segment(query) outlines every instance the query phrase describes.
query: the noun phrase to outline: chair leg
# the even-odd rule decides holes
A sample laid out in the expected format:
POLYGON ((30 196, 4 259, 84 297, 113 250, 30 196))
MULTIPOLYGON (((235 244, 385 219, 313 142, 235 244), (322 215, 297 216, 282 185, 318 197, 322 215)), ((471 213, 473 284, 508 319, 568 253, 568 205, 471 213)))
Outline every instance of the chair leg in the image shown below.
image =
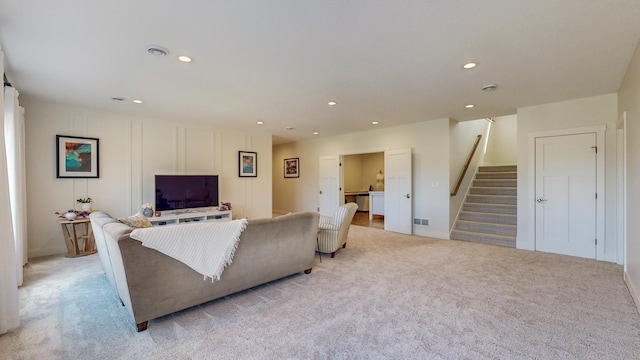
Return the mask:
POLYGON ((335 256, 335 252, 332 252, 331 254, 331 258, 334 258, 335 256))

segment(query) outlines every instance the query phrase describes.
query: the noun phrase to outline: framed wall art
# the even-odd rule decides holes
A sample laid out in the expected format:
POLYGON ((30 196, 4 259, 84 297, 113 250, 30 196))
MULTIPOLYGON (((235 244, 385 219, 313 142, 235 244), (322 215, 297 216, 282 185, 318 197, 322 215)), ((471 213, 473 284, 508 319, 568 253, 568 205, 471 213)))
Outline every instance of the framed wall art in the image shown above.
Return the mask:
POLYGON ((56 178, 99 178, 99 139, 95 138, 80 137, 61 135, 56 135, 56 178))
POLYGON ((289 159, 284 159, 284 178, 298 178, 300 174, 299 171, 299 158, 287 158, 289 159))
POLYGON ((257 177, 257 153, 253 152, 239 151, 239 177, 257 177))

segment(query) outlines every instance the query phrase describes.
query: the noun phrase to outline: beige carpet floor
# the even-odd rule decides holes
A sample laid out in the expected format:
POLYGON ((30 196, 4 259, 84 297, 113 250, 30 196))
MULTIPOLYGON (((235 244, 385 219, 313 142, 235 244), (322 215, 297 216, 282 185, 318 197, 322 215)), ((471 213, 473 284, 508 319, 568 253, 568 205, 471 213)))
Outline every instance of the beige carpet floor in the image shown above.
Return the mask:
POLYGON ((417 359, 640 359, 640 318, 622 279, 622 267, 610 263, 466 242, 440 240, 395 234, 372 228, 352 226, 347 248, 339 251, 334 259, 323 256, 322 264, 317 257, 313 273, 296 275, 152 321, 147 331, 138 333, 104 275, 97 255, 71 259, 58 256, 32 260, 25 270, 25 285, 20 289, 22 328, 0 337, 0 359, 417 359))

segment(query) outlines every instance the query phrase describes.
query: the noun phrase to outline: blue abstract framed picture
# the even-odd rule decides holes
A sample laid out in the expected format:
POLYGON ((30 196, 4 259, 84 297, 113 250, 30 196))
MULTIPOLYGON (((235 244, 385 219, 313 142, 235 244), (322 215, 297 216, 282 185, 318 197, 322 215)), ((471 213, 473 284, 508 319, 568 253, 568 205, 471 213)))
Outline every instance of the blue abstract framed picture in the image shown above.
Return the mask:
POLYGON ((56 178, 99 178, 99 139, 95 138, 80 137, 61 135, 56 135, 56 160, 57 164, 56 173, 56 178))
POLYGON ((257 177, 257 153, 255 152, 239 151, 239 177, 257 177))

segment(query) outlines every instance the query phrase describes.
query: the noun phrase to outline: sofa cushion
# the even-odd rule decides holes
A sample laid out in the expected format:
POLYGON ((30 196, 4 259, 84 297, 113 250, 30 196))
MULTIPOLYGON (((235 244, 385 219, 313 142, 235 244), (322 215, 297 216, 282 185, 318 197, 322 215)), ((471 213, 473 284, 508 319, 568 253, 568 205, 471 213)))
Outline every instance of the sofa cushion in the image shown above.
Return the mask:
POLYGON ((148 218, 140 213, 137 213, 137 214, 127 217, 118 218, 119 221, 133 228, 141 228, 152 227, 152 223, 148 220, 148 218))

